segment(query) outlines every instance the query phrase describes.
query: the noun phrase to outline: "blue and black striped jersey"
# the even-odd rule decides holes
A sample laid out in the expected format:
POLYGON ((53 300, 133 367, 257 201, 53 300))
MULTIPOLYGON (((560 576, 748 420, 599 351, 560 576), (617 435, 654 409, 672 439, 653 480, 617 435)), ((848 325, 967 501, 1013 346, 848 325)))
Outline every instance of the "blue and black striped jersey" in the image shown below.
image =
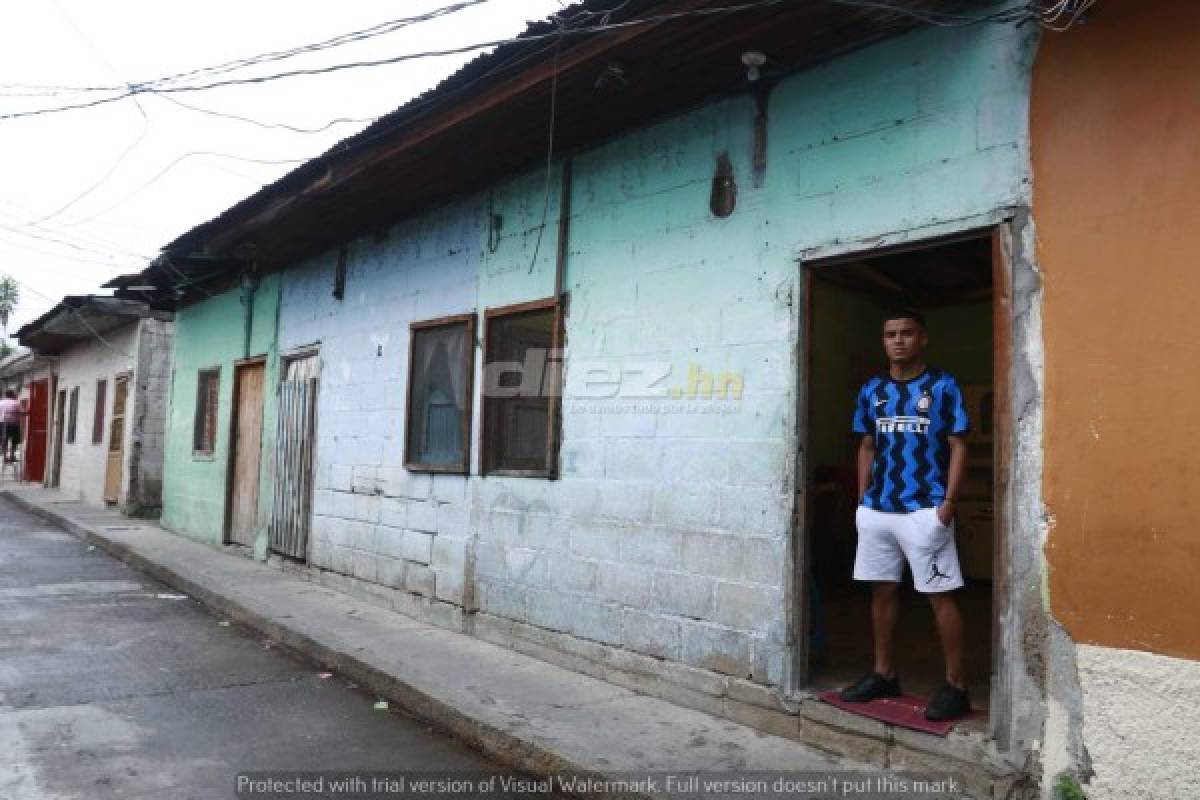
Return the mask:
POLYGON ((962 394, 954 378, 940 369, 928 367, 922 374, 908 381, 897 381, 886 375, 875 377, 865 383, 859 392, 853 423, 854 433, 874 435, 876 453, 869 484, 862 505, 882 512, 907 512, 940 505, 945 498, 949 453, 948 436, 967 433, 969 422, 962 394))

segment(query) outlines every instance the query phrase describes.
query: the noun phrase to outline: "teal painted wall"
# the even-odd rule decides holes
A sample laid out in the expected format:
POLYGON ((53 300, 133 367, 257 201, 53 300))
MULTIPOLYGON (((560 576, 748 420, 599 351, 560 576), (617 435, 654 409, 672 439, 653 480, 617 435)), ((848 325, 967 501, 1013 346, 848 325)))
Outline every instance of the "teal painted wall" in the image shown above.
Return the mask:
POLYGON ((240 287, 196 302, 176 312, 177 330, 174 346, 174 362, 164 464, 163 506, 162 525, 198 541, 215 544, 222 543, 226 500, 234 370, 234 362, 242 358, 263 355, 267 356, 259 506, 259 532, 256 555, 262 558, 266 551, 265 529, 271 494, 271 455, 274 450, 278 354, 276 341, 280 275, 264 277, 254 294, 251 312, 251 334, 248 349, 245 337, 246 305, 240 287), (192 449, 198 370, 220 367, 218 426, 214 453, 210 456, 194 455, 192 449))

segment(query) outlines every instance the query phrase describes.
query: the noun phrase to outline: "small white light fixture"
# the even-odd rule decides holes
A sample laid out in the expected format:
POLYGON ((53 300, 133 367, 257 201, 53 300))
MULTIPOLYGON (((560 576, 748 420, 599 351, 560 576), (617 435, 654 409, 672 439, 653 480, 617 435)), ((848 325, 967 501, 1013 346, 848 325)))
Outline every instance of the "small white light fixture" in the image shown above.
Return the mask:
POLYGON ((761 51, 755 50, 750 50, 742 53, 741 57, 741 61, 747 69, 747 80, 753 82, 758 80, 761 75, 761 67, 765 64, 767 59, 765 54, 761 51))

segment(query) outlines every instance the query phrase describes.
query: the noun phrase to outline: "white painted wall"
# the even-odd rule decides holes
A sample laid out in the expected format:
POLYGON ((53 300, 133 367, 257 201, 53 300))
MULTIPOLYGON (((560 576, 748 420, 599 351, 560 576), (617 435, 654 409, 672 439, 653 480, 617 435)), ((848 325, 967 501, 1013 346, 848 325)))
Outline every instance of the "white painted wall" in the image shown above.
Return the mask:
POLYGON ((1095 774, 1086 789, 1089 800, 1124 800, 1131 797, 1147 800, 1172 800, 1200 797, 1200 671, 1200 662, 1149 653, 1079 644, 1076 653, 1084 707, 1084 739, 1095 774))

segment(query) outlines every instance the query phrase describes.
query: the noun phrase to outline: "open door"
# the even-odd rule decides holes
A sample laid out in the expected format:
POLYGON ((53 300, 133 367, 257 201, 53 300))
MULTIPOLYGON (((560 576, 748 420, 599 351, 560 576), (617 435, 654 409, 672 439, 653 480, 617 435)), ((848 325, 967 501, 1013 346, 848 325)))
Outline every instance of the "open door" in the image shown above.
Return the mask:
MULTIPOLYGON (((991 231, 981 230, 965 235, 806 263, 808 345, 803 366, 805 409, 801 448, 804 455, 802 526, 804 538, 797 546, 806 588, 795 615, 802 621, 805 683, 823 690, 850 685, 872 662, 870 587, 851 580, 857 545, 856 512, 859 501, 855 460, 858 436, 849 430, 857 390, 866 380, 885 371, 880 332, 884 314, 904 306, 922 311, 930 338, 927 361, 956 377, 971 419, 965 477, 960 490, 954 537, 966 585, 955 592, 965 624, 965 678, 975 710, 989 711, 998 698, 996 683, 1000 664, 994 641, 995 610, 1005 601, 1005 564, 994 557, 1005 539, 1005 519, 996 510, 1002 506, 1007 483, 996 451, 1005 445, 999 427, 1008 401, 1003 393, 1009 356, 1004 332, 1007 315, 991 231)), ((935 625, 924 599, 914 592, 906 565, 896 642, 906 691, 928 697, 944 678, 944 667, 935 625)), ((920 472, 899 474, 904 481, 919 480, 920 472)))
POLYGON ((24 481, 41 482, 45 479, 46 456, 49 421, 49 385, 46 379, 31 382, 24 452, 24 481))
POLYGON ((249 547, 254 547, 256 537, 261 453, 265 363, 262 359, 237 365, 235 373, 230 478, 228 494, 227 542, 249 547))
POLYGON ((105 502, 111 504, 118 503, 120 495, 127 396, 129 376, 123 375, 115 378, 114 383, 113 406, 110 427, 109 445, 107 455, 104 495, 105 502))

